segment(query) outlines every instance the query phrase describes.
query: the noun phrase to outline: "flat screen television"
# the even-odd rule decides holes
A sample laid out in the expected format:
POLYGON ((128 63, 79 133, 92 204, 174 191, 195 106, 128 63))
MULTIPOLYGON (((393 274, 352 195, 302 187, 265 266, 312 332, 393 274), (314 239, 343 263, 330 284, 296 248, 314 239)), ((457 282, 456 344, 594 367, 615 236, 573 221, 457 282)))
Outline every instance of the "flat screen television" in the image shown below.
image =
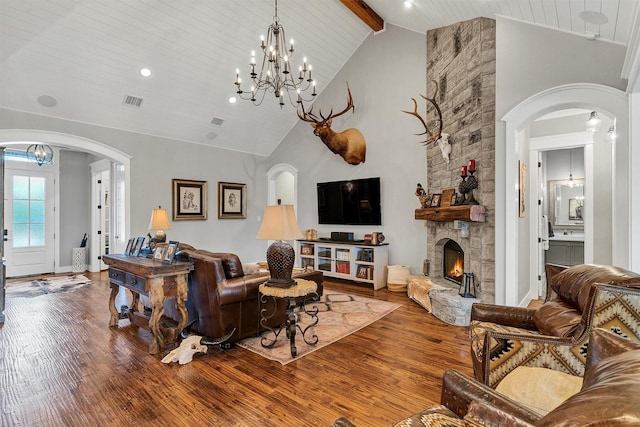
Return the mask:
POLYGON ((319 224, 350 225, 382 225, 381 217, 380 177, 319 183, 317 187, 318 217, 319 224))

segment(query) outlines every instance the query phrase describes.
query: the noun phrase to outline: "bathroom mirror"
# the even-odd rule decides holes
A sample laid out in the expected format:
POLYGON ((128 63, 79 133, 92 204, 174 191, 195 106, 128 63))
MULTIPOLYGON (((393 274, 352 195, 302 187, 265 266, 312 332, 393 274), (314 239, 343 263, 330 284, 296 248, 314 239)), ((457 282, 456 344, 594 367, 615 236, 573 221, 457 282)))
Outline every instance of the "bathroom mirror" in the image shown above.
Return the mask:
POLYGON ((548 181, 550 216, 553 226, 582 226, 584 223, 583 217, 584 197, 584 179, 575 179, 573 180, 554 180, 548 181))

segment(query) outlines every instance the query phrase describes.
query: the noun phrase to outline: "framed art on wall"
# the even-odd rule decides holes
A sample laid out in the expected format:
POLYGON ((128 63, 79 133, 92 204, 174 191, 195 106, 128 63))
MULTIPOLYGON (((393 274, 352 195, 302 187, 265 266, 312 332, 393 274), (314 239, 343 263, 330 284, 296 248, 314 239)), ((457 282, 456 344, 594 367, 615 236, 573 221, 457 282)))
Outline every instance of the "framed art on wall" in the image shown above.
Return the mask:
POLYGON ((524 218, 526 215, 526 190, 527 168, 526 163, 519 161, 519 217, 524 218))
POLYGON ((246 219, 246 202, 247 198, 246 191, 246 184, 231 183, 225 182, 218 182, 218 218, 223 219, 246 219))
POLYGON ((172 184, 173 214, 173 220, 207 220, 207 182, 191 180, 173 179, 172 184))

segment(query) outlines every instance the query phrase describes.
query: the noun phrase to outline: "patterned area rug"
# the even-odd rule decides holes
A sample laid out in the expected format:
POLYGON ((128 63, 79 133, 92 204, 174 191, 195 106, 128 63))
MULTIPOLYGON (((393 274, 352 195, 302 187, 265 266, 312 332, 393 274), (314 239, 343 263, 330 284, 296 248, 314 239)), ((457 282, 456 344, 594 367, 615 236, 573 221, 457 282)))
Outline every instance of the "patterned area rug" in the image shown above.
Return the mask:
MULTIPOLYGON (((312 310, 316 305, 318 309, 318 323, 306 332, 307 339, 311 341, 314 334, 318 336, 318 344, 309 346, 303 339, 299 329, 296 334, 297 357, 292 358, 290 348, 290 344, 285 331, 281 332, 274 346, 270 348, 265 348, 260 344, 263 336, 271 342, 274 334, 268 331, 263 332, 260 336, 247 338, 238 342, 237 345, 256 353, 268 359, 277 361, 284 365, 300 358, 312 352, 337 341, 363 328, 380 319, 398 308, 400 304, 377 300, 359 296, 353 296, 334 292, 324 293, 319 302, 306 304, 307 310, 312 310)), ((307 314, 299 313, 296 322, 304 330, 311 320, 307 314)))
POLYGON ((79 274, 77 275, 61 276, 33 279, 29 281, 8 281, 5 286, 6 288, 6 298, 30 298, 52 293, 65 292, 69 292, 91 283, 89 279, 83 275, 79 274))

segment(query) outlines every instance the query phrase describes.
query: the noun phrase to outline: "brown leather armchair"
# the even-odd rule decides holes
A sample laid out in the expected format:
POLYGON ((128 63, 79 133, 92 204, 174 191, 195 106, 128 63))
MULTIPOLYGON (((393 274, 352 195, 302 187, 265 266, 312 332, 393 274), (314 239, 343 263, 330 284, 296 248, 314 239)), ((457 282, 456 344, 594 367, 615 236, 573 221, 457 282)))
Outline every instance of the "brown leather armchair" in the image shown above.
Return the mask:
POLYGON ((586 357, 586 350, 591 330, 597 327, 609 329, 640 342, 640 275, 618 267, 599 265, 581 265, 569 267, 547 264, 547 298, 539 309, 533 309, 485 304, 472 305, 470 332, 471 342, 471 355, 476 379, 494 388, 509 372, 519 366, 548 367, 557 366, 566 373, 577 376, 583 376, 586 357))
MULTIPOLYGON (((441 397, 441 405, 429 408, 393 425, 396 426, 442 426, 461 425, 480 426, 605 426, 640 426, 640 344, 628 340, 602 329, 595 329, 591 335, 585 375, 581 390, 569 398, 550 412, 542 416, 480 382, 453 370, 448 370, 444 373, 441 397)), ((356 427, 347 418, 342 417, 334 422, 333 427, 356 427)))

